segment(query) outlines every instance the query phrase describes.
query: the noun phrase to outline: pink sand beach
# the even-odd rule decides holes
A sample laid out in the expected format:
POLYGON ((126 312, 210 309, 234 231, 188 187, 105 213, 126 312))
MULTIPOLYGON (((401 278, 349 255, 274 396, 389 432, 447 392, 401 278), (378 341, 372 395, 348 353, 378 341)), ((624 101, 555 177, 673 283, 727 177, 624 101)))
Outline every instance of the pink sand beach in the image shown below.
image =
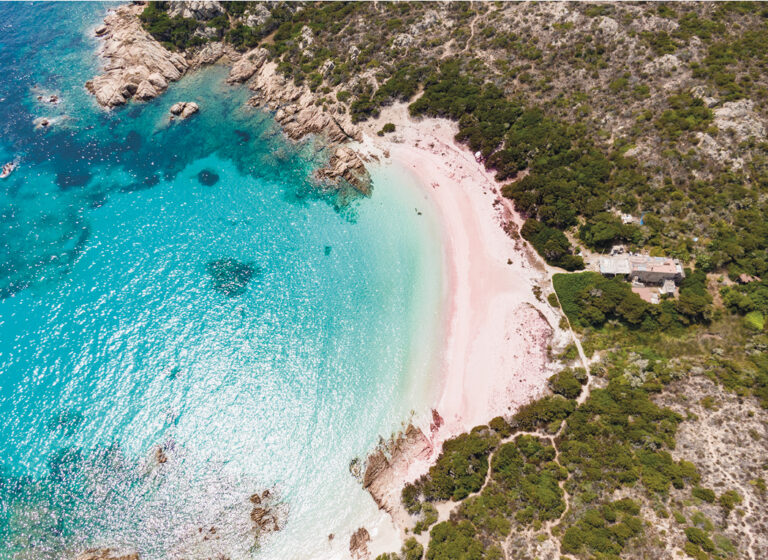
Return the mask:
POLYGON ((437 426, 428 414, 420 427, 425 438, 394 459, 377 490, 379 504, 391 514, 396 525, 402 529, 411 522, 399 504, 399 493, 403 485, 424 473, 438 455, 444 440, 501 415, 509 416, 521 405, 540 395, 553 372, 549 348, 556 350, 568 342, 568 335, 558 327, 560 315, 544 301, 550 287, 545 265, 522 239, 515 239, 503 227, 511 222, 519 228, 523 221, 510 202, 500 196, 500 186, 466 148, 455 143, 456 124, 443 120, 433 119, 411 120, 404 104, 386 109, 378 121, 370 124, 360 152, 385 164, 403 166, 413 174, 439 214, 444 255, 446 325, 434 379, 438 385, 438 400, 430 405, 442 417, 443 425, 437 426), (374 133, 385 122, 395 123, 396 131, 381 138, 374 133), (534 286, 539 286, 544 294, 539 301, 534 293, 534 286))

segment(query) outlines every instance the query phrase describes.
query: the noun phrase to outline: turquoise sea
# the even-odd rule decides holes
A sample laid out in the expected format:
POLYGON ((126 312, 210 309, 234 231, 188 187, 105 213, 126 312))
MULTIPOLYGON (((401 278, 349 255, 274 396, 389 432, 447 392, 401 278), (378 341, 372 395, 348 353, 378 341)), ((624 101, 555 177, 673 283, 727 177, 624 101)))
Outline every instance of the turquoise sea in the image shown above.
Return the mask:
POLYGON ((19 158, 19 168, 0 187, 0 558, 63 559, 87 547, 110 546, 138 551, 142 559, 189 558, 342 558, 352 529, 381 519, 382 515, 348 470, 350 463, 408 420, 411 411, 424 414, 425 398, 434 388, 428 376, 438 335, 442 269, 437 222, 408 173, 391 167, 374 169, 374 196, 349 202, 320 192, 310 176, 327 155, 312 140, 295 145, 285 139, 269 113, 243 106, 249 91, 224 85, 227 69, 215 66, 184 78, 157 100, 106 112, 98 107, 82 85, 99 71, 93 30, 109 5, 0 3, 0 163, 19 158), (268 488, 279 515, 281 531, 255 539, 249 497, 268 488), (202 111, 187 122, 168 123, 168 107, 178 100, 197 101, 202 111), (36 129, 33 122, 43 116, 54 123, 47 130, 36 129), (58 106, 37 101, 52 94, 61 97, 58 106))

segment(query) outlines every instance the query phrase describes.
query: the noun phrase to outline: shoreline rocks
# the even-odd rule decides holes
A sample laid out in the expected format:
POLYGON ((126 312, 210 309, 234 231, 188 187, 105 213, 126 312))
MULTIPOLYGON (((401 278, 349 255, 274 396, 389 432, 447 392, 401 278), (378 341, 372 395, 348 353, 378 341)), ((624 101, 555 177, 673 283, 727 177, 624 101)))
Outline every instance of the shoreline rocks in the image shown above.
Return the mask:
POLYGON ((265 108, 273 112, 275 120, 280 124, 286 136, 297 142, 310 135, 323 136, 331 156, 327 165, 317 171, 316 177, 326 182, 337 183, 342 180, 364 195, 370 195, 372 187, 371 179, 364 162, 357 152, 344 144, 354 141, 362 141, 362 134, 359 128, 352 124, 347 115, 334 106, 326 107, 317 105, 315 95, 305 86, 298 86, 277 72, 276 64, 267 60, 268 51, 259 47, 244 54, 232 67, 227 82, 232 83, 246 83, 255 94, 247 103, 252 106, 265 108))
POLYGON ((86 82, 85 87, 93 95, 101 106, 111 108, 124 104, 131 98, 142 101, 154 98, 167 89, 168 83, 180 79, 190 66, 184 57, 177 53, 170 52, 144 30, 138 17, 145 6, 132 4, 119 7, 105 17, 104 24, 96 29, 95 33, 104 40, 99 52, 103 61, 104 73, 86 82))
POLYGON ((353 558, 358 560, 371 557, 368 550, 368 543, 372 540, 369 531, 364 527, 360 527, 352 534, 350 538, 349 551, 353 558))
MULTIPOLYGON (((227 82, 231 84, 247 83, 254 94, 247 104, 270 110, 288 138, 298 142, 311 134, 324 137, 330 156, 328 164, 317 171, 316 178, 330 184, 346 183, 363 195, 370 195, 372 187, 371 179, 363 160, 354 150, 343 145, 352 141, 362 141, 361 131, 351 122, 348 115, 339 104, 317 105, 317 97, 306 85, 298 86, 278 73, 276 64, 268 60, 268 50, 258 47, 241 55, 224 43, 210 42, 200 49, 193 49, 182 55, 168 50, 143 29, 139 16, 144 9, 143 5, 130 4, 121 6, 107 15, 102 25, 95 29, 94 33, 104 41, 99 53, 104 62, 104 73, 87 82, 86 88, 102 107, 111 108, 125 104, 129 100, 148 101, 161 95, 171 82, 178 80, 189 70, 213 63, 223 58, 233 62, 227 82)), ((221 5, 214 1, 173 3, 173 10, 201 20, 209 19, 222 11, 221 5)), ((186 119, 199 110, 197 103, 174 104, 171 110, 172 117, 186 119)))
POLYGON ((408 515, 403 508, 400 498, 400 492, 406 480, 416 478, 410 475, 420 475, 436 452, 440 450, 435 437, 443 421, 435 411, 429 431, 431 438, 421 429, 410 423, 404 432, 394 435, 387 441, 382 443, 367 457, 361 485, 371 496, 379 509, 388 513, 397 524, 404 526, 408 524, 408 515))

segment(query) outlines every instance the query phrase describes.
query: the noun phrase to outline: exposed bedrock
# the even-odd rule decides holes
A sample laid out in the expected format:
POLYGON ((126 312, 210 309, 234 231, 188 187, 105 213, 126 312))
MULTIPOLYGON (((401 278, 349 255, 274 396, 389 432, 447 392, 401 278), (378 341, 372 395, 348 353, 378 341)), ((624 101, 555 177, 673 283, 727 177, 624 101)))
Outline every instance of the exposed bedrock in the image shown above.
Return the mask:
POLYGON ((122 6, 111 12, 104 18, 104 25, 96 29, 96 34, 104 40, 98 53, 103 61, 104 73, 85 83, 87 90, 94 95, 100 105, 110 108, 124 104, 131 98, 144 101, 156 97, 168 87, 168 83, 180 79, 190 66, 185 58, 179 54, 170 52, 144 30, 138 16, 145 7, 131 4, 122 6))
POLYGON ((367 195, 371 193, 371 179, 363 161, 355 150, 342 145, 350 141, 362 141, 361 131, 349 121, 347 116, 336 111, 334 107, 327 108, 317 105, 315 95, 304 86, 298 86, 277 72, 274 63, 267 61, 267 51, 262 48, 256 48, 244 54, 233 66, 228 79, 231 84, 247 82, 254 95, 248 102, 253 106, 264 107, 273 112, 275 119, 289 138, 298 141, 309 135, 319 135, 326 138, 330 154, 329 164, 317 171, 318 178, 333 183, 343 180, 360 192, 367 195))

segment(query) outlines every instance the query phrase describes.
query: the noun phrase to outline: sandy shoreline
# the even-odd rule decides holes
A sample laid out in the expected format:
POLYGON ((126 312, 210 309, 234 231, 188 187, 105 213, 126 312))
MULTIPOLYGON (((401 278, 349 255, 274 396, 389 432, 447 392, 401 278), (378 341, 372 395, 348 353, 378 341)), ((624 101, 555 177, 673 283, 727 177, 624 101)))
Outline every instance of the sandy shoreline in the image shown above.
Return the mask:
MULTIPOLYGON (((426 415, 421 428, 422 438, 410 438, 409 445, 398 448, 370 491, 381 507, 388 511, 401 531, 412 522, 399 505, 399 492, 403 485, 424 473, 436 458, 444 440, 500 415, 510 415, 517 407, 542 394, 548 377, 553 373, 548 357, 547 345, 564 346, 568 336, 558 328, 559 316, 550 306, 534 297, 533 286, 540 285, 546 289, 548 278, 542 262, 521 240, 514 240, 501 226, 510 221, 521 227, 523 221, 514 211, 510 203, 501 199, 499 185, 467 149, 455 143, 456 125, 446 120, 424 119, 417 122, 409 118, 405 104, 387 108, 377 121, 364 125, 365 139, 358 148, 361 154, 379 159, 382 165, 399 165, 409 170, 438 213, 444 254, 446 328, 437 371, 432 374, 440 385, 437 402, 430 404, 443 420, 442 425, 426 415), (386 122, 394 122, 397 131, 379 138, 375 132, 386 122)), ((390 550, 398 549, 400 544, 389 542, 390 550)))

